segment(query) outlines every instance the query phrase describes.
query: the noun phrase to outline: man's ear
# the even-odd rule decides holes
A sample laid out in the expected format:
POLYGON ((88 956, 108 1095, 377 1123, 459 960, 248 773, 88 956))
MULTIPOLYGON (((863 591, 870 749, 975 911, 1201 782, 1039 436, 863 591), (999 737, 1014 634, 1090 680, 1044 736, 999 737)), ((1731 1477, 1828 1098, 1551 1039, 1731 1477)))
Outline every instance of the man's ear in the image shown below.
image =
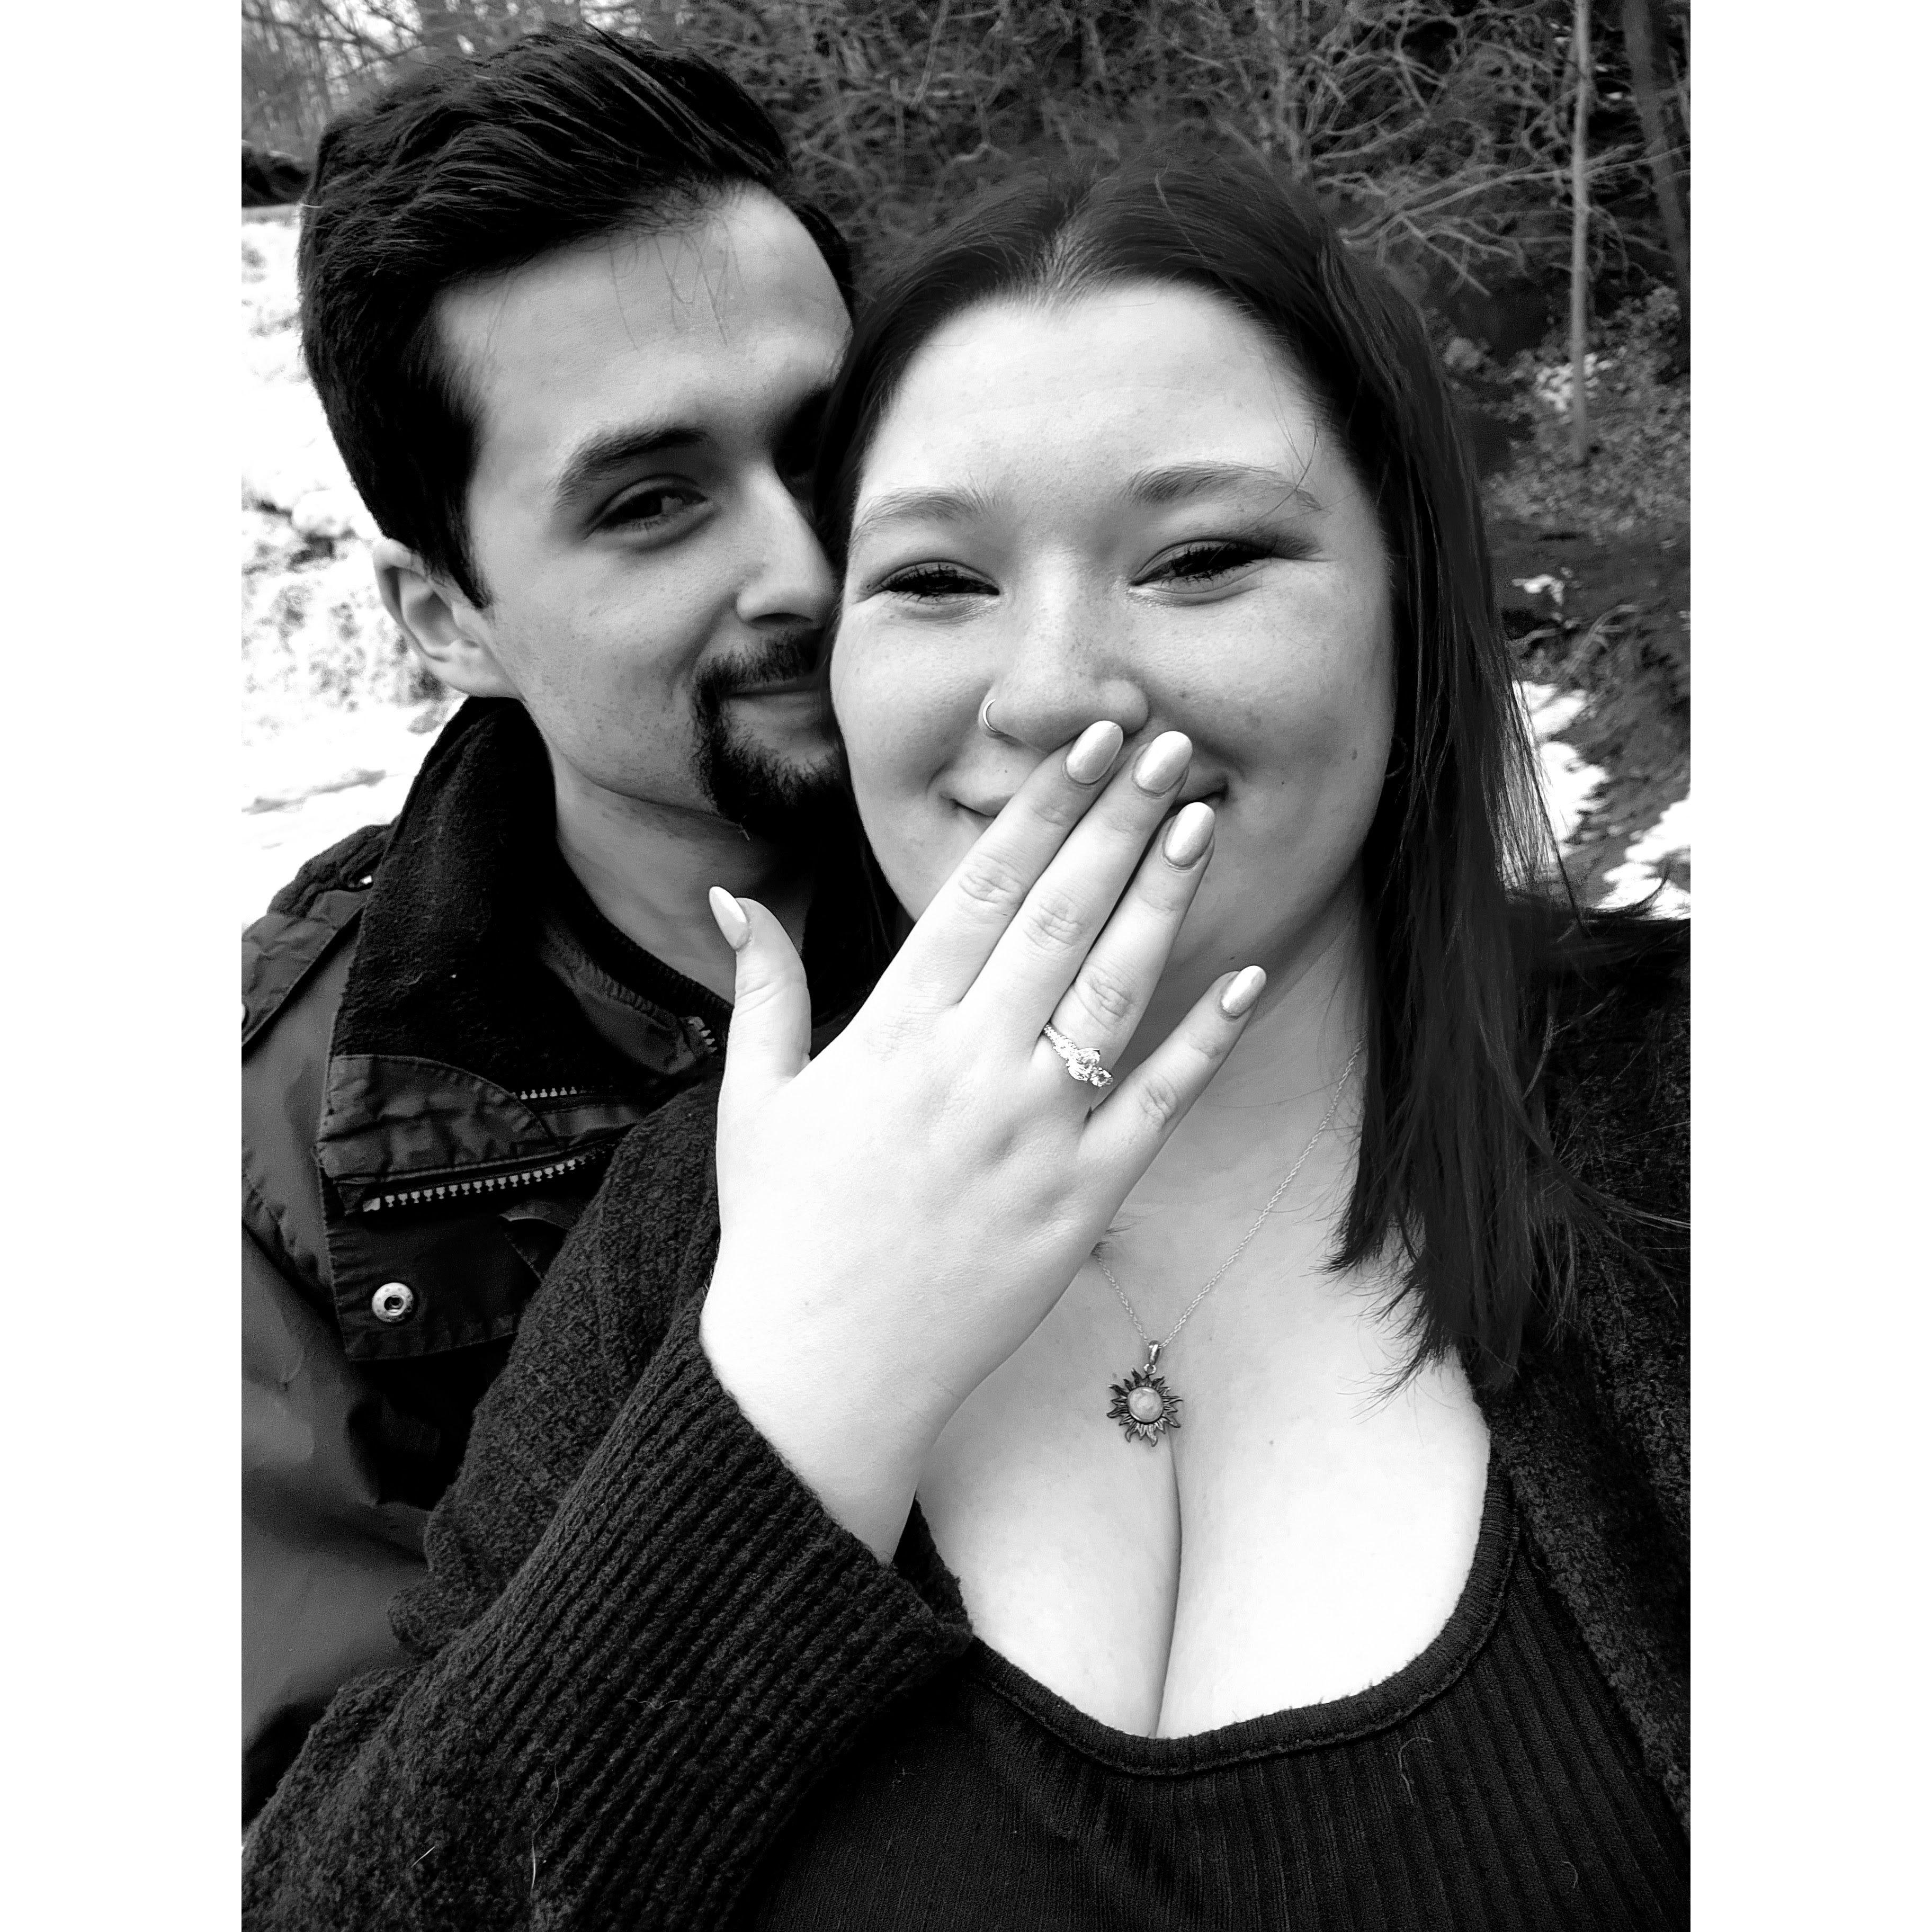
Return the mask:
POLYGON ((470 696, 516 698, 521 695, 494 654, 489 620, 446 579, 432 572, 420 556, 395 540, 379 536, 371 549, 379 594, 386 608, 425 665, 442 683, 470 696))

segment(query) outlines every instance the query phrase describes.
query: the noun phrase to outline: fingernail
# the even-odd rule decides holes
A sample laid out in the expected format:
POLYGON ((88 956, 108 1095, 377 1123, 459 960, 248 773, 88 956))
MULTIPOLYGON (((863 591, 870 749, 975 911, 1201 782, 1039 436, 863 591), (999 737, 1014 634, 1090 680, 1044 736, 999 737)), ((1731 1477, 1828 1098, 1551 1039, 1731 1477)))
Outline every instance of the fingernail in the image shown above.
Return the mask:
POLYGON ((1266 984, 1266 973, 1258 967, 1251 966, 1240 971, 1224 990, 1219 1003, 1225 1016, 1231 1018, 1242 1017, 1255 1005, 1266 984))
POLYGON ((1215 822, 1214 809, 1204 802, 1197 801, 1183 808, 1170 825, 1162 845, 1165 857, 1175 866, 1184 868, 1192 866, 1206 852, 1212 838, 1215 822))
POLYGON ((708 890, 708 904, 723 937, 734 952, 741 950, 750 936, 751 928, 748 919, 734 898, 723 889, 714 886, 708 890))
POLYGON ((1142 750, 1134 769, 1135 782, 1145 792, 1155 795, 1178 784, 1191 759, 1192 743, 1184 733, 1168 732, 1162 734, 1142 750))
POLYGON ((1076 783, 1087 786, 1100 782, 1112 768, 1124 739, 1121 728, 1110 721, 1099 721, 1087 728, 1075 742, 1065 758, 1065 768, 1067 776, 1076 783))

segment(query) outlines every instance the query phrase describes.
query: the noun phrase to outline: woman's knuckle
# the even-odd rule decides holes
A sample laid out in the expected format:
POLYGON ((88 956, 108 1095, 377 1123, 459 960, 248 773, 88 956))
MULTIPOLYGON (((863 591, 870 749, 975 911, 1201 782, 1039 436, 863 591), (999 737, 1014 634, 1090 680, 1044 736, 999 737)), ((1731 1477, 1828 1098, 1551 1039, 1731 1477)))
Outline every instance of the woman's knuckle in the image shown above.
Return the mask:
POLYGON ((1058 951, 1077 944, 1085 935, 1086 923, 1078 902, 1061 891, 1036 891, 1026 906, 1023 924, 1027 937, 1046 951, 1058 951))
POLYGON ((749 978, 734 991, 734 1012, 738 1017, 758 1013, 780 1003, 789 989, 787 982, 776 976, 769 974, 749 978))
POLYGON ((1012 864, 996 854, 976 852, 968 856, 956 876, 956 886, 960 896, 971 905, 1007 912, 1024 897, 1026 883, 1012 864))
POLYGON ((1087 796, 1054 786, 1046 790, 1030 804, 1034 818, 1056 830, 1066 830, 1078 820, 1089 802, 1087 796))
POLYGON ((1149 1123, 1157 1128, 1166 1126, 1182 1110, 1182 1095, 1173 1081, 1163 1073, 1144 1070, 1142 1079, 1136 1090, 1139 1106, 1149 1123))
POLYGON ((1078 983, 1078 997, 1095 1021, 1107 1028, 1124 1025, 1133 1017, 1138 1002, 1135 988, 1110 970, 1090 964, 1078 983))

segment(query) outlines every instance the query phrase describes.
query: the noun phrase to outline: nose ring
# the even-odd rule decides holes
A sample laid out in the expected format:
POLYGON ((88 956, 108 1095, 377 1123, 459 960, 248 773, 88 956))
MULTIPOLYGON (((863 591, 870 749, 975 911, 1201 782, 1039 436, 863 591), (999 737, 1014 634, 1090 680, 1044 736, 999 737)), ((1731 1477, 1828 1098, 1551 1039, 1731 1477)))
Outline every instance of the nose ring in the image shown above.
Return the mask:
POLYGON ((992 722, 991 712, 991 694, 989 691, 985 697, 980 710, 978 721, 980 728, 990 737, 999 742, 1010 743, 1016 742, 1009 735, 999 730, 992 722))

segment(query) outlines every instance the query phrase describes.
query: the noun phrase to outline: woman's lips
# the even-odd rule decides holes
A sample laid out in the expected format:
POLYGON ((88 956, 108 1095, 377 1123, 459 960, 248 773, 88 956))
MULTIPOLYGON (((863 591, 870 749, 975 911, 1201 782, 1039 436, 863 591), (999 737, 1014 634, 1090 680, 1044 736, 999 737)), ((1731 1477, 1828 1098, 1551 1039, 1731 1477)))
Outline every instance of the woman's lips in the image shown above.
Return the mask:
MULTIPOLYGON (((1205 786, 1191 785, 1185 788, 1174 802, 1174 808, 1177 810, 1187 804, 1204 801, 1217 806, 1225 802, 1227 790, 1227 781, 1220 781, 1205 786)), ((1011 794, 1006 798, 972 804, 956 798, 950 801, 956 809, 982 824, 990 824, 1010 800, 1011 794)))

